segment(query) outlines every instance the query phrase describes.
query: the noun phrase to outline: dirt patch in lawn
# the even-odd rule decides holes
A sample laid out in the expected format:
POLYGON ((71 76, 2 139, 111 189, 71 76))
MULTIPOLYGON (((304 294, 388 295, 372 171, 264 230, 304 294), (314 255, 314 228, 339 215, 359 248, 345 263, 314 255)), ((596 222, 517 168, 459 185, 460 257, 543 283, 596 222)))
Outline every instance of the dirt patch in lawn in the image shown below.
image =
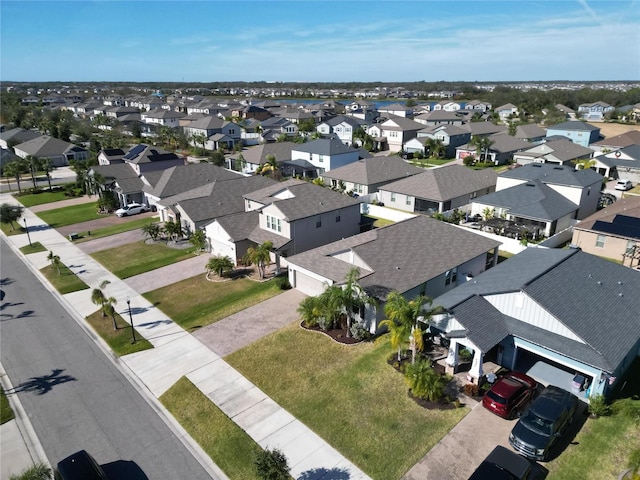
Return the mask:
POLYGON ((597 127, 600 128, 600 132, 603 137, 608 138, 623 134, 629 131, 636 130, 640 130, 640 125, 632 125, 612 123, 603 123, 593 122, 592 124, 597 127))

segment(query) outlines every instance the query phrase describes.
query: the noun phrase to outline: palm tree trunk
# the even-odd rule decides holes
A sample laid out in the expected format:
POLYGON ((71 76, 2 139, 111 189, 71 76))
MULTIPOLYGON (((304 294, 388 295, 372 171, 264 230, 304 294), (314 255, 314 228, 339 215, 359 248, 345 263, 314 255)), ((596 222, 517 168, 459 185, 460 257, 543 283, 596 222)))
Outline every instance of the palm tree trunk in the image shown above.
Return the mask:
POLYGON ((116 321, 115 316, 113 313, 111 316, 112 318, 114 330, 118 330, 117 322, 116 321))

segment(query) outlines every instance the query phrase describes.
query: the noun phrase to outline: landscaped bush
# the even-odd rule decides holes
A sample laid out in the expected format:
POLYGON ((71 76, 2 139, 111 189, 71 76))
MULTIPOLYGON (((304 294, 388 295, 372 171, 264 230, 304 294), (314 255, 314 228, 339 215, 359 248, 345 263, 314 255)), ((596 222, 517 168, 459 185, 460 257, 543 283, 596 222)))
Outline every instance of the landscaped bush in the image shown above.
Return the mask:
POLYGON ((473 353, 469 350, 465 348, 461 348, 458 354, 461 361, 465 362, 469 362, 471 361, 473 357, 473 353))
POLYGON ((357 321, 354 321, 351 326, 350 331, 353 338, 358 341, 365 340, 371 337, 370 333, 364 326, 364 325, 357 321))
POLYGON ((607 403, 603 395, 595 395, 590 398, 590 402, 588 408, 589 414, 593 417, 608 416, 611 412, 611 407, 607 403))
POLYGON ((290 283, 287 277, 285 276, 280 276, 276 278, 276 281, 278 285, 281 290, 288 290, 292 288, 290 283))
POLYGON ((446 386, 450 379, 449 377, 439 375, 434 369, 430 360, 426 359, 418 360, 415 364, 410 364, 406 366, 405 379, 411 390, 413 396, 427 400, 436 402, 444 399, 444 391, 446 386))

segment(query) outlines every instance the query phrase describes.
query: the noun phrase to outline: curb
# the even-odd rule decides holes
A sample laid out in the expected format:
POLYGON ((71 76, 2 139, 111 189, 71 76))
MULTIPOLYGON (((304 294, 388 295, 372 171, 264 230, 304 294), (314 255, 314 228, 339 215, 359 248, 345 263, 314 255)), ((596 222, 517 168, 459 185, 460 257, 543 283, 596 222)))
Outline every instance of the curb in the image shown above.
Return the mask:
MULTIPOLYGON (((158 414, 161 419, 210 476, 215 480, 230 480, 225 474, 193 439, 170 413, 148 389, 140 379, 113 353, 104 340, 89 327, 81 316, 73 307, 27 259, 25 255, 2 234, 6 243, 9 247, 21 260, 58 302, 120 372, 154 411, 158 414)), ((22 417, 27 419, 28 427, 35 437, 34 448, 41 453, 45 463, 49 464, 43 449, 32 427, 24 410, 20 404, 22 417)), ((5 373, 1 378, 9 380, 5 373)))
POLYGON ((21 402, 17 394, 8 394, 14 388, 2 364, 0 362, 0 382, 10 404, 14 412, 16 422, 18 429, 33 463, 34 464, 41 462, 51 467, 51 465, 37 435, 21 402))

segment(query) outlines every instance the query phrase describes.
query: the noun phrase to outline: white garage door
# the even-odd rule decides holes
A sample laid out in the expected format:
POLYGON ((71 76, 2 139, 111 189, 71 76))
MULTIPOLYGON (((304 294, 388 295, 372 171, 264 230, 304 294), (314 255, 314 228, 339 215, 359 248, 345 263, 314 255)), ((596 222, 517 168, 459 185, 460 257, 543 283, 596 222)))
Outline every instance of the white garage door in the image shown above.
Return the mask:
POLYGON ((297 270, 294 270, 294 280, 295 284, 294 287, 298 290, 310 296, 316 296, 322 293, 326 287, 326 283, 313 278, 297 270))

